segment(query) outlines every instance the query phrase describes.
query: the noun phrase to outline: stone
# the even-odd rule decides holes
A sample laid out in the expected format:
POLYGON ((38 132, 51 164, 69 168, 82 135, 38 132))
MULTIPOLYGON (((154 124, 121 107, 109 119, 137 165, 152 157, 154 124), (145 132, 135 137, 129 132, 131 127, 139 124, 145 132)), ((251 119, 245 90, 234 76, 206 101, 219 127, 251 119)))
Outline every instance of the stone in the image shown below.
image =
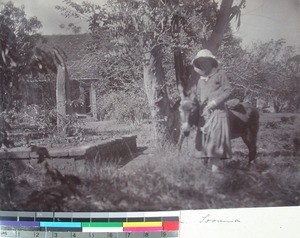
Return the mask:
POLYGON ((48 150, 50 157, 67 157, 69 155, 69 151, 65 149, 50 149, 48 150))
POLYGON ((0 158, 4 158, 21 159, 29 159, 30 157, 30 148, 25 148, 21 147, 23 148, 16 148, 8 149, 7 151, 1 152, 0 158))

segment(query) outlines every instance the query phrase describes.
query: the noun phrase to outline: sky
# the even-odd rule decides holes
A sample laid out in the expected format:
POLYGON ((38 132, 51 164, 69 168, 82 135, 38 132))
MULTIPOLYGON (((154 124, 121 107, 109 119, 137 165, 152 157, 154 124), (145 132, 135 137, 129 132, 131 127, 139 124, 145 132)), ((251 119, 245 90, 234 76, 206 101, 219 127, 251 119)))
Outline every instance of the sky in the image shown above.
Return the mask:
POLYGON ((256 41, 267 41, 270 39, 275 38, 273 39, 285 38, 289 44, 295 46, 300 47, 300 0, 246 0, 246 8, 242 12, 241 21, 241 25, 240 29, 235 33, 242 37, 245 43, 249 44, 256 41))
MULTIPOLYGON (((285 38, 287 40, 287 44, 295 46, 300 50, 300 0, 246 0, 246 8, 242 10, 241 25, 240 29, 236 29, 236 24, 232 22, 234 33, 242 38, 244 46, 251 46, 252 42, 262 41, 263 42, 273 39, 285 38)), ((25 5, 25 10, 28 16, 37 16, 43 25, 41 32, 48 35, 55 34, 65 34, 72 33, 58 27, 63 23, 66 25, 71 22, 76 23, 82 27, 82 32, 86 32, 88 30, 86 22, 83 20, 66 19, 55 9, 55 5, 63 5, 63 0, 12 0, 18 6, 25 5)), ((87 0, 88 2, 92 2, 100 4, 104 4, 107 0, 87 0)), ((77 2, 81 2, 81 0, 76 0, 77 2)), ((6 0, 0 0, 1 1, 8 1, 6 0)))

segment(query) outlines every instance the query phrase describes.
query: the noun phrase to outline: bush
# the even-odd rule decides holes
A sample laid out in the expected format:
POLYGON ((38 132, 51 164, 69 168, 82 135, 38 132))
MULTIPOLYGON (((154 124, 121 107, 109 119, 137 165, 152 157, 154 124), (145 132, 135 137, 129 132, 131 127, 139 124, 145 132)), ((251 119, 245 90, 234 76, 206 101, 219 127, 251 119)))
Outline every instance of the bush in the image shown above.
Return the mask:
POLYGON ((53 130, 56 125, 56 116, 55 109, 46 109, 39 105, 37 105, 31 104, 33 105, 28 105, 23 107, 20 111, 14 110, 14 109, 7 112, 7 120, 10 125, 20 126, 21 125, 22 129, 29 127, 34 125, 37 129, 39 131, 46 131, 53 130))
POLYGON ((147 102, 145 93, 141 91, 113 91, 98 97, 98 114, 101 120, 116 120, 119 122, 124 122, 132 124, 136 124, 139 123, 143 120, 149 118, 149 113, 150 111, 147 102))
POLYGON ((44 138, 49 138, 47 142, 58 144, 66 143, 66 138, 71 137, 75 140, 81 141, 85 140, 85 139, 82 127, 85 123, 81 120, 79 120, 76 114, 68 115, 62 120, 62 128, 63 133, 57 130, 57 119, 58 115, 56 109, 46 109, 42 106, 33 104, 33 105, 24 106, 20 111, 15 110, 11 110, 6 113, 6 120, 11 127, 10 133, 12 132, 13 141, 19 143, 19 146, 24 144, 24 143, 28 144, 30 140, 41 139, 44 141, 44 138), (20 138, 14 136, 14 132, 18 133, 23 132, 30 133, 25 136, 20 138))

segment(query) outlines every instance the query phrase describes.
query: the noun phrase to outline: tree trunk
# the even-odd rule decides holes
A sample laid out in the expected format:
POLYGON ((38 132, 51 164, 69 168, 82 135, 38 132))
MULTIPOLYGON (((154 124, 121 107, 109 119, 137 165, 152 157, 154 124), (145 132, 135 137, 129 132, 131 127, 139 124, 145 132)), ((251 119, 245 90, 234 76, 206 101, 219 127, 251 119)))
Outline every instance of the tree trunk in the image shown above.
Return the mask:
MULTIPOLYGON (((298 155, 299 157, 300 153, 300 77, 297 75, 296 79, 298 83, 297 86, 298 86, 297 89, 296 107, 295 120, 294 126, 295 130, 293 141, 294 143, 294 150, 297 156, 298 155)), ((297 72, 299 72, 299 69, 297 68, 297 72)), ((297 67, 298 67, 299 63, 298 63, 297 67)))
POLYGON ((72 112, 72 108, 70 102, 70 82, 67 67, 65 61, 66 63, 66 56, 63 51, 57 48, 53 48, 53 57, 57 70, 56 88, 57 116, 57 129, 59 133, 61 133, 62 136, 66 135, 66 123, 67 115, 71 114, 72 112))
POLYGON ((0 69, 0 113, 1 115, 4 110, 4 92, 5 94, 4 89, 4 77, 2 72, 0 69))
POLYGON ((233 0, 222 0, 222 1, 219 12, 217 18, 216 24, 213 29, 213 31, 205 45, 204 43, 204 48, 209 49, 215 55, 218 49, 221 44, 225 30, 228 26, 231 13, 232 6, 233 4, 233 0))
POLYGON ((297 89, 296 104, 296 113, 300 113, 300 76, 297 76, 296 79, 298 83, 297 84, 297 89))
POLYGON ((177 110, 171 107, 169 98, 167 92, 165 81, 165 77, 162 65, 162 54, 160 46, 156 46, 149 52, 144 55, 144 63, 143 65, 144 71, 143 75, 144 79, 144 86, 150 108, 152 123, 153 121, 153 128, 156 146, 163 147, 172 142, 176 143, 177 129, 175 124, 179 122, 178 118, 176 115, 177 110))
POLYGON ((57 79, 56 90, 57 110, 57 115, 58 113, 57 120, 57 125, 58 131, 62 133, 66 133, 65 121, 68 114, 71 114, 72 110, 69 101, 70 97, 70 93, 69 78, 67 68, 65 64, 63 64, 58 66, 57 71, 57 79))
POLYGON ((4 113, 3 115, 4 109, 4 79, 2 71, 0 69, 0 143, 2 146, 2 141, 3 139, 1 135, 2 131, 5 130, 4 113))

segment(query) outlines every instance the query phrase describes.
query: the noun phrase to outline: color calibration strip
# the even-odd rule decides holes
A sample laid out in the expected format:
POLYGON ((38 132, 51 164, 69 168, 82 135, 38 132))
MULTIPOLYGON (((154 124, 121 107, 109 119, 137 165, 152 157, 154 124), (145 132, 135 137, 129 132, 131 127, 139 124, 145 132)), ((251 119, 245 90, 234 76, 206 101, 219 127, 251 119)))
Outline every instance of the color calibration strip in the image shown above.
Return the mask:
POLYGON ((175 238, 179 237, 179 222, 180 212, 151 212, 143 213, 139 212, 135 213, 69 213, 27 212, 0 212, 0 238, 5 237, 20 237, 25 238, 29 237, 74 238, 140 238, 144 237, 153 238, 159 238, 164 237, 171 238, 175 238))

